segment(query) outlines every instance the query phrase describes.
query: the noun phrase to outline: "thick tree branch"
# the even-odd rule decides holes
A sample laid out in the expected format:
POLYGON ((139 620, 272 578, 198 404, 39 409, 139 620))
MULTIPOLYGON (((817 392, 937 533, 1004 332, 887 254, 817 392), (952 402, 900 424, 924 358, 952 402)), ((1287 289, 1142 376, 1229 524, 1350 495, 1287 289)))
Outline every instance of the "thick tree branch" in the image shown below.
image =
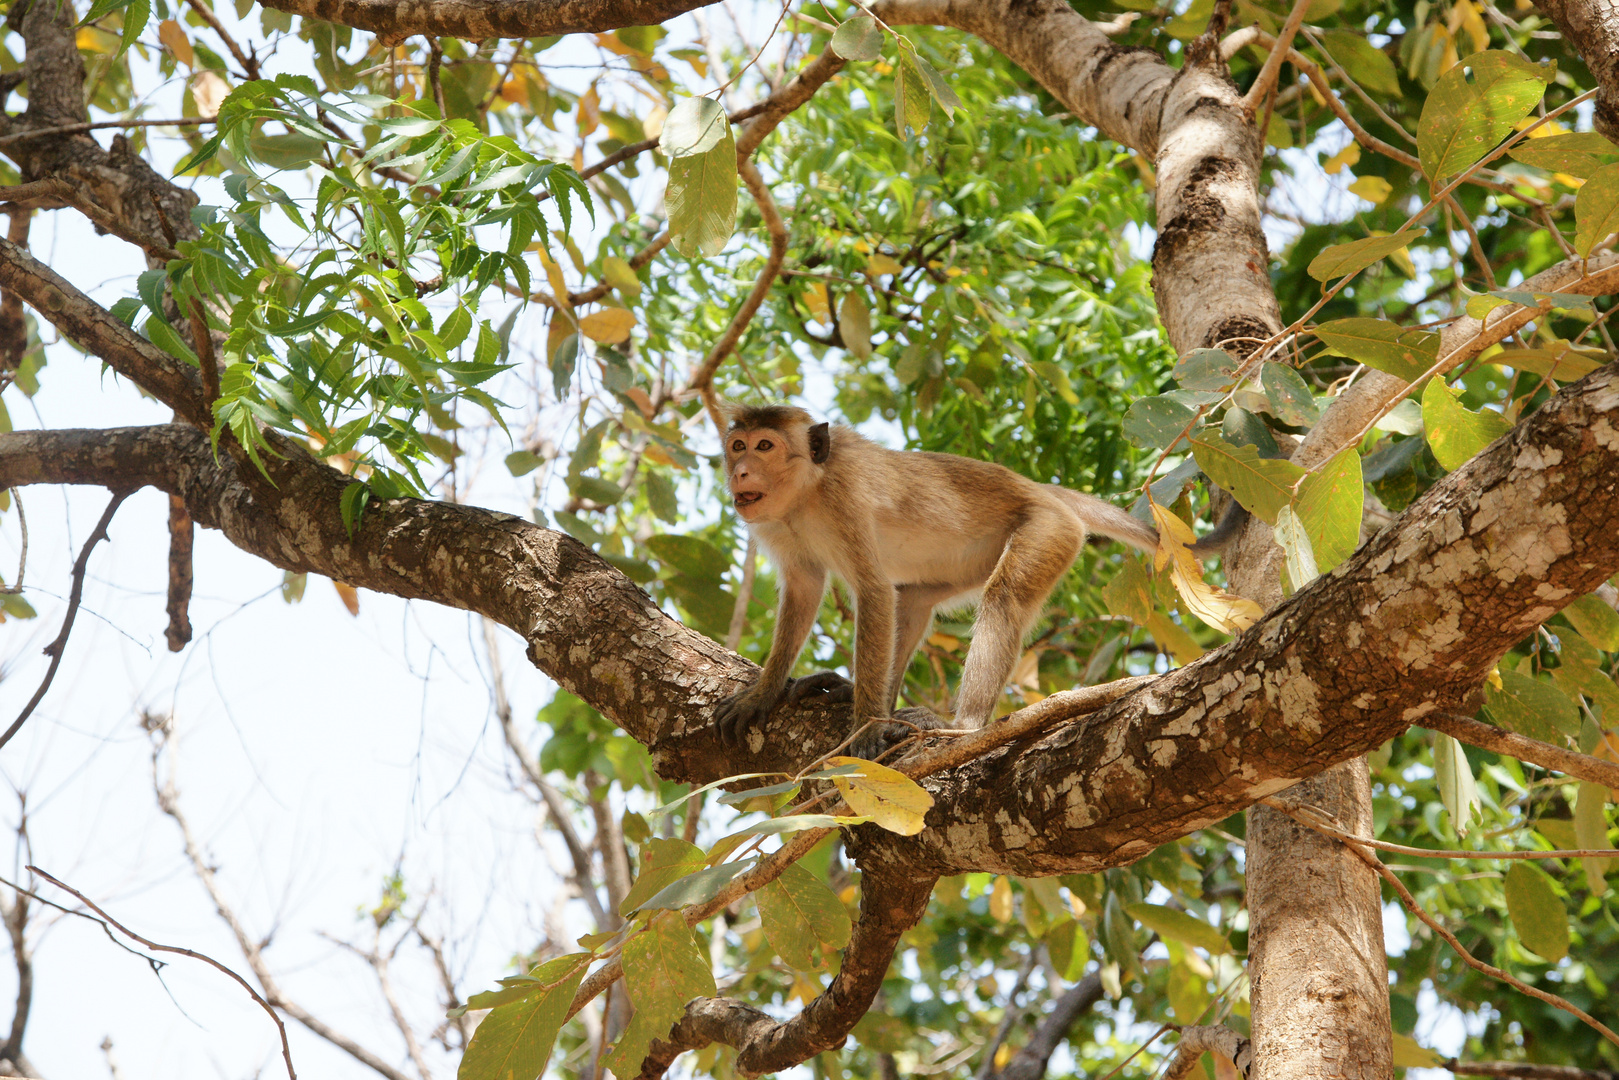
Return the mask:
POLYGON ((1587 64, 1599 87, 1593 117, 1593 126, 1610 140, 1619 143, 1619 4, 1611 0, 1534 0, 1535 6, 1551 18, 1567 43, 1587 64))
POLYGON ((631 26, 657 25, 715 0, 402 0, 268 0, 264 6, 304 17, 343 24, 374 33, 385 44, 393 44, 415 34, 476 40, 494 37, 517 38, 606 31, 631 26))
POLYGON ((1102 999, 1103 991, 1100 975, 1093 972, 1083 978, 1059 997, 1049 1013, 1041 1019, 1030 1039, 998 1073, 993 1074, 996 1080, 1042 1080, 1046 1073, 1051 1056, 1066 1038, 1073 1023, 1102 999))

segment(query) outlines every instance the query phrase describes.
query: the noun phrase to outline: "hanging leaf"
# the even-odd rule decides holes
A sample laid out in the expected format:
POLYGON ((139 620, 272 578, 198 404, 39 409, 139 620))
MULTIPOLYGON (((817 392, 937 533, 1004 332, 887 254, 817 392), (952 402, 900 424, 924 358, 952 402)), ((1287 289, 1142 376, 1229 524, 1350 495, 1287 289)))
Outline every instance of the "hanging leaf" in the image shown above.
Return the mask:
POLYGON ((879 826, 902 835, 913 835, 923 830, 925 813, 933 804, 933 798, 912 779, 886 766, 852 757, 836 756, 828 759, 829 765, 854 765, 858 771, 842 776, 833 776, 833 781, 847 803, 859 814, 868 816, 879 826))
POLYGON ((1014 914, 1014 896, 1009 878, 1004 875, 998 875, 993 883, 988 903, 988 911, 994 919, 1002 924, 1011 922, 1014 914))
POLYGON ((1576 252, 1583 258, 1588 257, 1597 244, 1619 230, 1619 163, 1598 169, 1580 189, 1576 197, 1575 209, 1576 227, 1574 245, 1576 252))
MULTIPOLYGON (((1149 503, 1161 540, 1154 560, 1160 570, 1169 563, 1171 581, 1181 597, 1187 611, 1205 623, 1227 633, 1236 634, 1246 629, 1263 616, 1263 609, 1257 603, 1213 587, 1202 578, 1202 565, 1189 548, 1195 537, 1190 527, 1175 514, 1155 502, 1149 503)), ((1154 613, 1157 620, 1149 619, 1152 626, 1171 625, 1168 620, 1154 613)))
MULTIPOLYGON (((1588 594, 1577 599, 1564 608, 1562 613, 1581 635, 1602 650, 1613 652, 1619 651, 1619 614, 1596 594, 1588 594)), ((1618 716, 1610 720, 1619 720, 1618 716)))
POLYGON ((1312 426, 1319 417, 1319 409, 1308 386, 1296 370, 1286 364, 1267 362, 1261 366, 1261 383, 1273 414, 1285 425, 1303 427, 1312 426))
POLYGON ((847 60, 860 62, 874 60, 881 54, 882 31, 872 16, 862 15, 846 21, 838 26, 831 39, 831 48, 840 56, 847 60))
POLYGON ((457 1073, 458 1080, 501 1080, 516 1076, 536 1077, 543 1074, 556 1038, 591 958, 589 953, 580 953, 555 958, 500 991, 472 996, 466 1008, 492 1008, 479 1023, 464 1054, 457 1073))
POLYGON ((1390 235, 1375 235, 1359 240, 1326 248, 1315 257, 1307 268, 1307 272, 1313 279, 1324 282, 1357 272, 1403 249, 1427 233, 1424 228, 1414 228, 1390 235))
POLYGON ((841 300, 838 311, 840 331, 844 345, 852 354, 861 359, 868 359, 872 354, 870 313, 861 289, 857 287, 849 290, 841 300))
POLYGON ((1439 335, 1430 332, 1410 330, 1381 319, 1354 318, 1333 321, 1315 328, 1315 334, 1335 352, 1368 366, 1396 376, 1406 382, 1414 382, 1433 366, 1438 357, 1439 335))
POLYGON ((1515 861, 1505 874, 1504 889, 1508 911, 1521 943, 1549 963, 1555 963, 1568 954, 1569 932, 1567 913, 1547 874, 1527 861, 1515 861))
POLYGON ((1516 124, 1534 108, 1555 71, 1550 65, 1536 65, 1505 51, 1478 52, 1443 74, 1426 100, 1418 127, 1418 152, 1423 171, 1435 186, 1481 159, 1515 128, 1516 124))
POLYGON ((669 112, 661 132, 659 148, 673 158, 703 154, 717 146, 729 131, 729 122, 722 107, 716 100, 706 97, 691 97, 680 100, 669 112))
POLYGON ((1440 378, 1430 381, 1422 396, 1423 419, 1426 438, 1436 460, 1448 471, 1454 471, 1496 439, 1509 432, 1512 426, 1504 417, 1490 410, 1475 412, 1465 409, 1440 378))
POLYGON ((1454 738, 1437 732, 1434 737, 1433 754, 1435 777, 1443 804, 1449 813, 1458 836, 1465 836, 1472 820, 1482 806, 1471 767, 1461 746, 1454 738))
POLYGON ((899 62, 894 69, 895 89, 895 122, 897 133, 902 140, 907 137, 907 128, 921 134, 930 120, 932 95, 918 64, 915 51, 902 37, 899 41, 899 62))
POLYGON ((1089 960, 1089 942, 1083 926, 1074 918, 1066 918, 1056 922, 1048 931, 1044 939, 1051 960, 1059 975, 1067 982, 1076 982, 1082 977, 1089 960))
POLYGON ((1560 172, 1584 179, 1604 166, 1619 163, 1619 148, 1595 131, 1553 135, 1542 138, 1531 138, 1517 144, 1508 152, 1511 157, 1526 164, 1552 172, 1560 172))
MULTIPOLYGON (((738 173, 734 140, 729 122, 703 125, 700 116, 692 119, 682 137, 695 149, 671 158, 665 199, 672 244, 678 252, 689 257, 717 255, 724 248, 733 231, 736 217, 738 173)), ((668 139, 677 106, 664 127, 664 139, 668 139)))
POLYGON ((1221 439, 1192 439, 1194 454, 1201 468, 1218 486, 1227 491, 1247 510, 1273 526, 1280 508, 1293 500, 1293 487, 1304 475, 1304 470, 1291 462, 1262 458, 1254 446, 1237 447, 1221 439))
POLYGON ((1565 735, 1573 736, 1579 729, 1579 716, 1575 704, 1550 682, 1514 671, 1503 670, 1500 674, 1502 685, 1500 690, 1487 683, 1485 687, 1485 711, 1497 725, 1554 745, 1563 745, 1565 735))
POLYGON ((817 955, 818 948, 841 949, 849 942, 851 921, 843 904, 825 882, 800 864, 792 864, 782 875, 755 894, 765 934, 774 948, 789 965, 800 970, 809 970, 820 966, 817 955))
POLYGON ((1165 937, 1202 949, 1213 955, 1229 954, 1233 950, 1226 937, 1213 926, 1184 912, 1158 905, 1143 902, 1126 905, 1125 911, 1143 926, 1165 937))
POLYGON ((1289 505, 1279 510, 1273 538, 1283 548, 1288 579, 1294 591, 1300 590, 1320 575, 1308 531, 1289 505))
MULTIPOLYGON (((1606 786, 1583 781, 1579 783, 1574 812, 1574 830, 1579 847, 1585 849, 1606 849, 1612 846, 1608 839, 1608 827, 1605 808, 1609 792, 1606 786)), ((1610 858, 1582 857, 1581 861, 1592 897, 1604 896, 1609 891, 1605 876, 1614 861, 1610 858)))
POLYGON ((1309 534, 1317 567, 1320 573, 1330 572, 1359 546, 1364 500, 1361 460, 1357 447, 1351 446, 1337 455, 1332 461, 1305 479, 1294 502, 1294 509, 1309 534))

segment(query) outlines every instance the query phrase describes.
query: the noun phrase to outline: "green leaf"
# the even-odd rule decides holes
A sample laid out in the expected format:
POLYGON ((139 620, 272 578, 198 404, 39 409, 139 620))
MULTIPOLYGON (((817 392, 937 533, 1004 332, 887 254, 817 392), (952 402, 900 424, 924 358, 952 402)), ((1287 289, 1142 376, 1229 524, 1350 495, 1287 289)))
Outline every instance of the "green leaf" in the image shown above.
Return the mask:
POLYGON ((1125 437, 1138 446, 1150 449, 1166 449, 1196 420, 1195 411, 1165 394, 1135 399, 1128 408, 1121 422, 1121 430, 1125 437))
POLYGON ((125 52, 136 42, 149 20, 151 11, 150 0, 131 0, 124 9, 124 19, 119 53, 125 52))
MULTIPOLYGON (((508 1080, 513 1077, 537 1077, 543 1074, 556 1038, 591 958, 589 953, 581 953, 556 958, 535 969, 526 981, 498 993, 504 996, 521 989, 515 1000, 498 1004, 480 1021, 464 1054, 457 1073, 458 1080, 508 1080)), ((477 1001, 486 995, 475 995, 468 1007, 490 1007, 477 1001)))
MULTIPOLYGON (((712 997, 717 992, 707 957, 702 954, 679 912, 662 912, 652 917, 646 929, 626 940, 621 957, 625 987, 637 1011, 634 1019, 620 1038, 606 1064, 619 1078, 636 1076, 653 1039, 667 1036, 671 1026, 683 1016, 686 1003, 697 997, 712 997)), ((512 1080, 531 1080, 526 1075, 512 1080)))
POLYGON ((1449 813, 1458 836, 1465 836, 1476 813, 1482 806, 1471 767, 1461 746, 1454 738, 1437 732, 1434 737, 1433 754, 1435 777, 1443 804, 1449 813))
POLYGON ((905 39, 899 38, 899 62, 894 68, 895 120, 896 130, 902 140, 906 138, 908 128, 918 133, 926 128, 931 116, 932 97, 925 78, 917 64, 917 58, 913 48, 905 39))
POLYGON ((672 534, 650 536, 645 545, 659 561, 680 572, 696 578, 707 579, 717 582, 731 566, 731 557, 711 543, 696 536, 672 534))
POLYGON ((1499 673, 1503 684, 1500 690, 1485 684, 1485 711, 1497 725, 1554 745, 1564 745, 1564 735, 1572 736, 1579 731, 1579 717, 1575 704, 1551 682, 1515 671, 1504 670, 1499 673))
POLYGON ((571 384, 580 347, 580 338, 578 333, 570 333, 560 342, 551 358, 550 364, 553 381, 553 390, 559 400, 566 397, 571 384))
POLYGON ((766 936, 781 958, 797 970, 810 970, 821 966, 818 955, 819 948, 841 949, 849 942, 851 922, 843 903, 821 879, 800 864, 792 864, 782 875, 755 894, 766 936))
POLYGON ((914 56, 915 63, 923 78, 926 87, 933 100, 943 108, 948 117, 953 117, 954 111, 961 106, 960 99, 938 71, 925 59, 919 56, 914 56))
POLYGON ((858 772, 833 778, 833 782, 849 806, 881 827, 902 835, 914 835, 924 829, 926 812, 933 805, 934 799, 912 779, 895 770, 873 762, 842 756, 828 758, 829 765, 856 765, 858 772))
POLYGON ((1229 492, 1243 507, 1269 524, 1275 525, 1279 510, 1293 500, 1293 487, 1304 475, 1304 470, 1288 461, 1261 458, 1254 446, 1237 447, 1221 439, 1192 439, 1194 456, 1203 470, 1219 487, 1229 492))
POLYGON ((1581 178, 1586 178, 1604 166, 1619 163, 1619 148, 1597 132, 1580 132, 1525 139, 1508 151, 1509 156, 1523 163, 1549 171, 1566 173, 1581 178))
POLYGON ((1436 187, 1445 179, 1477 162, 1496 146, 1538 102, 1556 69, 1548 65, 1536 65, 1505 51, 1487 51, 1471 55, 1443 74, 1427 98, 1418 126, 1418 153, 1424 173, 1436 187))
POLYGON ((838 26, 831 39, 831 46, 838 55, 850 61, 872 61, 880 55, 882 43, 882 31, 872 16, 862 15, 846 21, 838 26))
MULTIPOLYGON (((1582 636, 1600 649, 1611 652, 1619 651, 1619 614, 1596 594, 1588 594, 1575 600, 1563 609, 1562 614, 1582 636)), ((1618 716, 1609 720, 1619 720, 1618 716)))
POLYGON ((611 506, 621 500, 625 493, 619 485, 601 477, 580 476, 570 478, 568 486, 571 493, 580 498, 589 500, 601 506, 611 506))
POLYGON ((725 246, 733 231, 736 217, 738 172, 735 145, 729 123, 720 127, 720 137, 708 150, 675 158, 669 164, 666 203, 671 241, 677 252, 690 257, 717 255, 725 246))
POLYGON ((657 579, 657 572, 650 564, 635 558, 604 551, 597 554, 639 585, 645 585, 657 579))
POLYGON ((755 865, 757 857, 735 862, 722 864, 697 870, 675 880, 640 904, 640 910, 676 910, 711 900, 732 880, 755 865))
POLYGON ((1140 972, 1139 954, 1136 947, 1133 923, 1125 913, 1117 892, 1110 891, 1103 906, 1102 929, 1102 939, 1106 954, 1126 972, 1140 972))
POLYGON ((705 97, 691 97, 680 100, 670 111, 660 137, 660 148, 673 158, 704 154, 719 144, 729 130, 729 122, 721 105, 713 99, 705 97))
POLYGON ((1073 918, 1061 919, 1049 929, 1044 939, 1053 964, 1062 978, 1069 982, 1076 982, 1081 978, 1089 960, 1089 940, 1082 925, 1073 918))
POLYGON ((1439 335, 1426 331, 1410 330, 1384 320, 1367 318, 1352 318, 1333 321, 1317 327, 1314 332, 1331 350, 1372 368, 1394 375, 1408 383, 1416 381, 1433 366, 1438 357, 1439 335))
MULTIPOLYGON (((1605 808, 1609 790, 1606 786, 1583 781, 1579 783, 1574 813, 1574 826, 1577 843, 1584 849, 1610 849, 1605 808)), ((1592 896, 1603 896, 1609 888, 1604 877, 1613 864, 1613 858, 1582 857, 1581 861, 1592 896)))
POLYGON ((702 868, 705 862, 705 855, 701 849, 680 839, 660 839, 652 839, 642 847, 640 871, 620 907, 620 915, 626 917, 670 884, 702 868))
POLYGON ((1554 379, 1560 382, 1569 382, 1582 378, 1607 362, 1607 354, 1575 348, 1566 340, 1552 347, 1528 349, 1508 349, 1484 357, 1487 363, 1554 379))
POLYGON ((505 464, 512 476, 519 477, 529 473, 543 464, 543 459, 530 451, 522 450, 506 455, 504 460, 505 464))
POLYGON ((1311 278, 1323 282, 1357 272, 1400 250, 1425 235, 1426 230, 1419 227, 1388 235, 1377 235, 1324 249, 1309 264, 1307 272, 1311 278))
POLYGON ((1285 552, 1285 565, 1291 587, 1295 592, 1307 585, 1320 575, 1308 531, 1290 506, 1284 506, 1278 513, 1277 521, 1274 527, 1274 538, 1285 552))
POLYGON ((1309 427, 1319 418, 1319 409, 1309 388, 1297 371, 1287 364, 1268 362, 1261 365, 1261 382, 1272 412, 1281 422, 1290 426, 1309 427))
POLYGON ((1575 204, 1576 228, 1574 246, 1577 253, 1583 258, 1588 257, 1595 246, 1619 229, 1619 164, 1606 166, 1596 171, 1579 190, 1575 204))
POLYGON ((1177 910, 1150 903, 1134 903, 1126 906, 1125 911, 1138 922, 1161 935, 1207 951, 1214 956, 1233 952, 1230 943, 1222 933, 1210 924, 1177 910))
POLYGON ((1567 913, 1547 874, 1527 861, 1517 861, 1505 872, 1504 889, 1508 911, 1521 943, 1549 963, 1555 963, 1568 954, 1569 932, 1567 913))
POLYGON ((326 145, 324 141, 296 132, 274 135, 255 133, 248 139, 250 151, 254 159, 274 169, 283 170, 294 170, 303 168, 322 154, 326 145))
POLYGON ((1351 446, 1337 455, 1331 462, 1305 478, 1293 507, 1309 534, 1317 567, 1320 573, 1328 573, 1352 553, 1359 545, 1364 498, 1361 462, 1357 447, 1351 446))
POLYGON ((679 509, 674 486, 669 476, 664 471, 648 469, 643 475, 643 482, 649 507, 656 517, 668 524, 676 524, 679 520, 679 509))
POLYGON ((1077 406, 1080 400, 1073 388, 1067 372, 1056 363, 1045 361, 1031 361, 1029 367, 1049 383, 1061 398, 1071 406, 1077 406))
POLYGON ((1174 370, 1174 377, 1184 389, 1200 391, 1224 391, 1232 385, 1242 362, 1225 350, 1213 348, 1200 348, 1189 353, 1178 362, 1174 370))
POLYGON ((1366 90, 1374 94, 1397 98, 1403 96, 1395 65, 1388 55, 1360 35, 1348 30, 1330 29, 1321 32, 1320 39, 1328 54, 1366 90))
POLYGON ((1504 417, 1492 411, 1484 410, 1476 413, 1466 409, 1440 379, 1432 379, 1422 395, 1423 420, 1426 438, 1436 460, 1448 471, 1454 471, 1495 440, 1510 431, 1512 426, 1504 417))

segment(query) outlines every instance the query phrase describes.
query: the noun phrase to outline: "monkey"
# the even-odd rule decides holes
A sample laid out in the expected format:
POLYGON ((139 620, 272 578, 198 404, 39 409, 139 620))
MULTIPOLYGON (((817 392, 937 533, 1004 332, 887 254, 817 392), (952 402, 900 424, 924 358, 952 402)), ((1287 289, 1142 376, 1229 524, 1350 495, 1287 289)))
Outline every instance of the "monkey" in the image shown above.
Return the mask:
MULTIPOLYGON (((888 450, 844 426, 831 427, 798 407, 729 405, 725 412, 724 458, 732 505, 778 570, 779 605, 770 653, 758 681, 717 705, 714 718, 723 743, 736 745, 781 702, 825 693, 829 701, 852 700, 857 722, 887 721, 905 672, 936 610, 978 601, 978 612, 957 695, 956 725, 976 729, 987 724, 1022 649, 1023 638, 1091 532, 1151 553, 1159 546, 1157 530, 1114 505, 1093 496, 1028 479, 1001 465, 943 453, 888 450), (788 677, 817 616, 830 573, 848 584, 857 609, 853 683, 830 671, 790 681, 788 677)), ((853 750, 857 757, 894 734, 893 725, 878 724, 853 750)))

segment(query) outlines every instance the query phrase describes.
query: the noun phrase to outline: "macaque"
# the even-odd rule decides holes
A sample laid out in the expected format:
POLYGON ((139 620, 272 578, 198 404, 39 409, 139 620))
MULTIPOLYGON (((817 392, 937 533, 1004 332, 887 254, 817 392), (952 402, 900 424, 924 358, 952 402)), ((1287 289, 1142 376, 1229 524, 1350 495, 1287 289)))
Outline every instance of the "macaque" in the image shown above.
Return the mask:
MULTIPOLYGON (((778 406, 730 406, 724 440, 729 489, 737 512, 778 569, 780 601, 771 651, 758 682, 720 703, 714 716, 723 742, 737 744, 781 702, 827 692, 833 700, 853 700, 857 722, 888 720, 906 669, 936 610, 978 601, 978 613, 957 696, 956 726, 975 729, 987 724, 1046 599, 1080 551, 1088 533, 1098 533, 1151 553, 1159 545, 1156 529, 1102 499, 1024 477, 1000 465, 942 453, 891 451, 844 427, 815 422, 802 408, 778 406), (791 681, 787 678, 815 622, 830 572, 849 585, 857 609, 853 683, 826 672, 791 681)), ((874 745, 863 737, 855 753, 874 745)))

